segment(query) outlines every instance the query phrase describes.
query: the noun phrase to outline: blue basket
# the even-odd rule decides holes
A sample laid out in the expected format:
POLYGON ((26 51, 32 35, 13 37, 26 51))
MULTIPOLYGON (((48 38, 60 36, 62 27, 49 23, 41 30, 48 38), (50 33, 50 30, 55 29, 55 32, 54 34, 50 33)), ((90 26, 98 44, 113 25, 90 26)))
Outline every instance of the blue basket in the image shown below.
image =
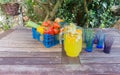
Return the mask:
POLYGON ((59 37, 58 39, 59 35, 55 35, 45 34, 42 35, 38 32, 37 32, 35 28, 32 28, 32 35, 33 39, 34 39, 40 42, 47 48, 49 48, 58 44, 59 44, 59 37), (42 38, 44 39, 41 39, 42 38))
POLYGON ((39 32, 36 32, 36 40, 40 42, 41 42, 40 38, 41 36, 39 32))
POLYGON ((32 38, 35 39, 36 39, 36 29, 34 28, 32 28, 32 38))
POLYGON ((44 42, 49 42, 54 41, 54 36, 48 34, 44 34, 43 36, 44 42))
POLYGON ((40 41, 40 36, 41 36, 39 32, 37 32, 35 28, 32 28, 32 38, 38 41, 40 41))
POLYGON ((47 48, 51 48, 50 47, 54 46, 59 43, 58 35, 56 35, 44 34, 43 39, 44 37, 43 41, 43 45, 47 48))

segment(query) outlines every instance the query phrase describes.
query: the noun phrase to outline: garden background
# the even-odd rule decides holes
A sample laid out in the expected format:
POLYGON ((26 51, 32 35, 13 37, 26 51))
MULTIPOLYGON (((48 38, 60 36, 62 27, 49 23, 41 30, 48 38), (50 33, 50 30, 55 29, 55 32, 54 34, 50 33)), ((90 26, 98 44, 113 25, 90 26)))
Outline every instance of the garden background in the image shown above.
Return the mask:
MULTIPOLYGON (((22 18, 24 22, 24 24, 29 20, 31 20, 37 23, 39 23, 43 21, 48 20, 48 19, 53 20, 57 17, 58 17, 66 21, 67 22, 72 22, 77 23, 77 25, 82 27, 97 28, 104 28, 113 27, 115 23, 119 20, 120 17, 118 16, 116 16, 120 14, 118 11, 120 10, 120 9, 118 10, 116 10, 116 6, 118 6, 120 5, 120 1, 118 0, 84 0, 7 0, 3 1, 1 0, 0 3, 3 4, 9 2, 9 3, 14 2, 16 2, 20 4, 20 8, 22 8, 22 10, 21 12, 19 8, 19 12, 22 14, 22 18), (118 12, 115 12, 116 11, 118 12)), ((2 10, 2 8, 1 7, 0 14, 0 23, 1 23, 0 27, 1 29, 6 30, 13 26, 18 24, 18 22, 16 23, 17 20, 19 20, 20 16, 10 16, 5 14, 2 10)), ((117 27, 119 25, 118 23, 117 27)), ((20 24, 23 22, 19 23, 20 24)), ((119 6, 118 8, 120 8, 119 6)))

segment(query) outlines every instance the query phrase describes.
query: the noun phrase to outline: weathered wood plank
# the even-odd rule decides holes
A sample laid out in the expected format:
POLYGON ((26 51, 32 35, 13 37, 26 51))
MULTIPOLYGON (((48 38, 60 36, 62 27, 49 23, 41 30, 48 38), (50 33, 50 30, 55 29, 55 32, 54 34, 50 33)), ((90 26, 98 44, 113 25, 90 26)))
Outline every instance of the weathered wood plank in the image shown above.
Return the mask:
MULTIPOLYGON (((103 53, 103 49, 104 48, 100 49, 94 47, 92 51, 93 52, 87 52, 86 53, 85 48, 83 48, 81 53, 84 53, 87 54, 85 53, 90 54, 98 54, 96 53, 100 54, 98 53, 103 53)), ((120 48, 113 48, 112 46, 111 50, 111 54, 118 54, 120 52, 120 48)))
POLYGON ((31 58, 25 57, 17 57, 19 58, 15 57, 0 57, 0 65, 34 65, 47 64, 60 64, 61 62, 61 58, 59 57, 47 57, 49 58, 45 57, 29 57, 31 58))
POLYGON ((75 64, 80 64, 80 62, 79 57, 74 57, 74 58, 66 56, 67 57, 63 56, 62 57, 62 64, 72 64, 70 65, 75 64))
POLYGON ((101 57, 80 57, 80 61, 82 64, 85 63, 101 63, 114 64, 120 64, 120 58, 118 57, 103 57, 105 58, 101 57))
POLYGON ((22 37, 27 38, 32 38, 32 34, 27 34, 29 33, 23 34, 16 34, 15 36, 15 33, 11 33, 10 35, 6 36, 6 38, 21 38, 19 37, 24 38, 22 37))
POLYGON ((116 58, 120 57, 120 49, 118 48, 113 48, 112 47, 111 52, 110 54, 105 54, 103 51, 103 49, 93 49, 93 51, 91 52, 87 52, 83 49, 81 53, 80 54, 80 58, 85 58, 86 56, 86 58, 90 57, 94 57, 92 58, 96 57, 100 58, 98 57, 104 57, 102 58, 107 57, 118 57, 116 58))
MULTIPOLYGON (((2 43, 4 44, 0 43, 0 47, 3 48, 45 48, 43 44, 39 43, 38 45, 38 43, 34 43, 24 44, 25 43, 21 44, 19 44, 15 43, 17 44, 7 43, 2 43)), ((53 48, 61 48, 61 45, 58 44, 58 45, 53 46, 53 48)))
POLYGON ((1 39, 4 40, 16 40, 20 41, 29 40, 33 40, 32 36, 30 37, 25 37, 22 35, 20 35, 24 37, 14 37, 16 36, 18 35, 13 35, 13 38, 12 36, 11 38, 12 35, 9 36, 11 37, 8 36, 7 36, 1 39))
POLYGON ((3 38, 3 40, 11 39, 15 39, 13 40, 18 39, 32 39, 32 36, 30 31, 21 30, 19 31, 20 30, 16 30, 9 35, 3 38))
POLYGON ((61 54, 61 52, 23 52, 17 51, 13 52, 9 51, 0 51, 0 57, 62 57, 61 54))
POLYGON ((50 48, 31 48, 33 47, 29 48, 15 48, 17 47, 13 48, 9 48, 11 47, 5 48, 3 47, 2 49, 0 46, 0 51, 8 51, 9 52, 14 51, 12 52, 16 51, 20 52, 18 51, 23 52, 61 52, 63 50, 60 48, 56 48, 58 47, 54 48, 56 47, 50 48))
POLYGON ((38 52, 60 52, 61 50, 61 45, 57 45, 51 48, 52 49, 47 49, 39 42, 33 39, 31 38, 33 37, 25 37, 21 35, 20 36, 22 37, 17 38, 19 37, 16 37, 18 35, 19 36, 19 32, 18 34, 16 34, 16 36, 14 35, 16 32, 14 32, 10 34, 14 34, 12 35, 9 35, 2 39, 2 41, 0 41, 0 51, 16 51, 14 50, 19 51, 24 51, 24 52, 28 51, 31 52, 31 51, 35 52, 33 51, 38 52))
POLYGON ((0 34, 0 39, 1 39, 14 31, 15 30, 10 29, 10 30, 3 32, 5 33, 0 34))
POLYGON ((19 35, 17 36, 23 35, 23 37, 26 36, 31 36, 33 34, 30 32, 14 32, 9 35, 19 35))
POLYGON ((17 42, 22 41, 34 41, 32 40, 36 41, 36 40, 32 38, 28 38, 27 40, 27 38, 23 39, 24 38, 18 39, 7 39, 3 38, 0 40, 5 41, 3 40, 14 41, 19 41, 17 42))
POLYGON ((113 40, 114 38, 114 42, 120 41, 120 37, 115 37, 114 35, 113 40))
POLYGON ((120 73, 120 64, 110 64, 112 65, 108 64, 86 64, 82 65, 84 64, 80 65, 79 64, 65 65, 57 65, 59 64, 55 65, 50 64, 52 65, 47 64, 49 65, 0 65, 0 73, 1 75, 6 74, 4 75, 9 74, 7 75, 11 74, 15 74, 18 75, 16 74, 23 75, 119 75, 120 73))
POLYGON ((40 42, 37 42, 39 41, 32 39, 34 40, 26 40, 22 41, 12 40, 0 40, 0 44, 8 43, 11 44, 31 44, 29 43, 34 44, 40 44, 40 42))
MULTIPOLYGON (((49 75, 51 74, 51 75, 55 74, 56 75, 68 75, 80 75, 78 74, 89 75, 103 74, 106 75, 115 75, 120 73, 120 64, 119 46, 120 48, 119 42, 119 38, 120 34, 115 31, 111 30, 112 31, 105 31, 109 33, 106 34, 112 34, 116 37, 114 37, 115 41, 112 48, 119 47, 116 49, 112 49, 111 52, 113 53, 109 54, 105 54, 100 50, 94 49, 92 53, 87 53, 84 51, 81 53, 80 58, 82 65, 77 65, 81 62, 79 62, 79 58, 72 58, 65 56, 65 52, 61 55, 63 55, 62 59, 60 56, 60 51, 59 49, 62 47, 56 48, 58 47, 53 47, 48 49, 44 48, 43 47, 38 45, 39 42, 38 42, 33 39, 32 40, 31 31, 29 30, 24 30, 20 29, 22 30, 16 30, 10 34, 5 37, 1 39, 0 44, 0 56, 5 58, 0 58, 0 66, 10 64, 8 65, 23 65, 25 66, 21 67, 22 69, 25 68, 25 69, 28 68, 27 70, 22 70, 12 66, 12 68, 13 69, 14 67, 14 70, 9 71, 11 68, 7 67, 2 67, 2 71, 0 68, 0 74, 5 72, 9 73, 11 72, 15 73, 20 72, 24 73, 26 75, 25 73, 31 72, 33 74, 37 73, 35 72, 40 72, 41 75, 45 75, 46 74, 40 71, 45 71, 49 72, 49 75), (50 50, 54 50, 59 50, 58 52, 59 57, 53 57, 58 55, 57 54, 51 54, 55 51, 50 51, 50 50), (51 52, 51 53, 45 56, 45 54, 41 54, 41 52, 49 52, 49 51, 51 52), (37 65, 33 70, 33 66, 32 67, 28 66, 26 67, 25 65, 37 65), (50 64, 53 63, 58 63, 57 65, 52 65, 50 64), (46 65, 41 65, 40 67, 40 64, 48 64, 46 65), (8 68, 6 72, 4 68, 8 68), (58 65, 60 63, 64 63, 60 65, 58 65), (85 64, 85 63, 89 63, 90 64, 85 64), (70 65, 65 65, 65 64, 69 64, 70 65), (94 64, 96 63, 98 63, 99 64, 94 64), (16 56, 18 57, 13 57, 16 56), (50 56, 50 60, 49 58, 50 56), (48 62, 52 62, 50 63, 48 62), (91 64, 92 62, 93 64, 91 64), (30 46, 27 46, 28 45, 30 46), (4 57, 5 56, 7 57, 4 57), (9 57, 10 56, 12 57, 9 57), (107 64, 104 64, 105 63, 107 64)), ((16 66, 18 67, 20 66, 16 66)))
POLYGON ((35 43, 33 44, 34 43, 30 44, 32 43, 26 44, 22 43, 24 44, 16 44, 18 43, 14 44, 8 43, 4 43, 2 44, 1 42, 0 47, 3 48, 44 48, 43 44, 40 43, 40 44, 35 43))
POLYGON ((116 40, 117 41, 114 41, 112 46, 119 45, 120 45, 120 42, 116 40))
POLYGON ((117 53, 112 54, 114 53, 109 54, 101 53, 83 53, 85 54, 81 53, 80 56, 80 58, 85 58, 86 56, 86 58, 90 57, 94 57, 92 58, 97 57, 104 57, 102 58, 107 57, 120 57, 120 53, 116 52, 117 53))

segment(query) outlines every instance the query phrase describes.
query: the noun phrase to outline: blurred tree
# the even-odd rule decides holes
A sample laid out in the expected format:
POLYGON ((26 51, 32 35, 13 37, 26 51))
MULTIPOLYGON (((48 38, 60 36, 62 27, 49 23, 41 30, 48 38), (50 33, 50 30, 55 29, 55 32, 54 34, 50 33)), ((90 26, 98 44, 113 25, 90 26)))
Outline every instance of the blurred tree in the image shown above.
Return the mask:
POLYGON ((27 9, 27 13, 26 14, 29 18, 30 19, 35 22, 44 21, 48 19, 53 20, 57 17, 59 17, 67 21, 68 22, 73 22, 78 23, 76 24, 82 27, 92 27, 90 28, 97 27, 102 27, 100 28, 106 27, 110 27, 111 24, 115 22, 115 21, 119 19, 119 16, 114 16, 111 11, 110 8, 114 5, 120 5, 120 0, 24 0, 24 2, 27 8, 25 9, 27 9))
POLYGON ((57 17, 59 17, 71 22, 72 20, 72 22, 76 22, 77 24, 78 25, 84 27, 102 27, 100 28, 105 27, 110 27, 114 22, 120 18, 119 16, 114 16, 111 11, 110 8, 114 5, 119 5, 120 7, 120 0, 64 0, 62 6, 61 4, 61 8, 59 8, 59 10, 56 16, 57 17))
POLYGON ((27 13, 26 13, 29 18, 34 21, 38 22, 40 19, 40 21, 44 21, 48 19, 52 19, 56 18, 54 17, 59 7, 60 7, 63 0, 24 0, 24 3, 27 10, 27 13))

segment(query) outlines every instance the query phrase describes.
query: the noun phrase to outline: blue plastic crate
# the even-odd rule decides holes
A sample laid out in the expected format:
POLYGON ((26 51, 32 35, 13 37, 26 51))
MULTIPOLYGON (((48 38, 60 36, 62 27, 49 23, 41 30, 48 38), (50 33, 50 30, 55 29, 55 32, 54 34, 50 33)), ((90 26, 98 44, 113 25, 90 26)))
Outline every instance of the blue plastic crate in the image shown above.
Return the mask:
POLYGON ((43 44, 46 48, 50 48, 50 47, 54 46, 59 43, 58 35, 56 35, 44 34, 44 38, 43 36, 44 40, 43 38, 43 44))
POLYGON ((43 39, 44 42, 49 42, 54 41, 54 36, 53 35, 45 34, 43 36, 44 41, 43 39))
POLYGON ((37 32, 35 28, 32 28, 32 35, 33 39, 34 39, 42 43, 46 48, 50 48, 50 47, 54 46, 59 43, 59 41, 58 36, 60 35, 56 35, 44 34, 42 35, 38 32, 37 32))
POLYGON ((40 37, 41 36, 39 32, 37 32, 35 28, 32 28, 32 38, 40 42, 41 42, 40 37))
POLYGON ((32 38, 35 39, 36 39, 36 29, 34 28, 32 28, 32 38))
POLYGON ((39 32, 36 32, 36 40, 40 42, 41 42, 40 38, 41 36, 39 32))

